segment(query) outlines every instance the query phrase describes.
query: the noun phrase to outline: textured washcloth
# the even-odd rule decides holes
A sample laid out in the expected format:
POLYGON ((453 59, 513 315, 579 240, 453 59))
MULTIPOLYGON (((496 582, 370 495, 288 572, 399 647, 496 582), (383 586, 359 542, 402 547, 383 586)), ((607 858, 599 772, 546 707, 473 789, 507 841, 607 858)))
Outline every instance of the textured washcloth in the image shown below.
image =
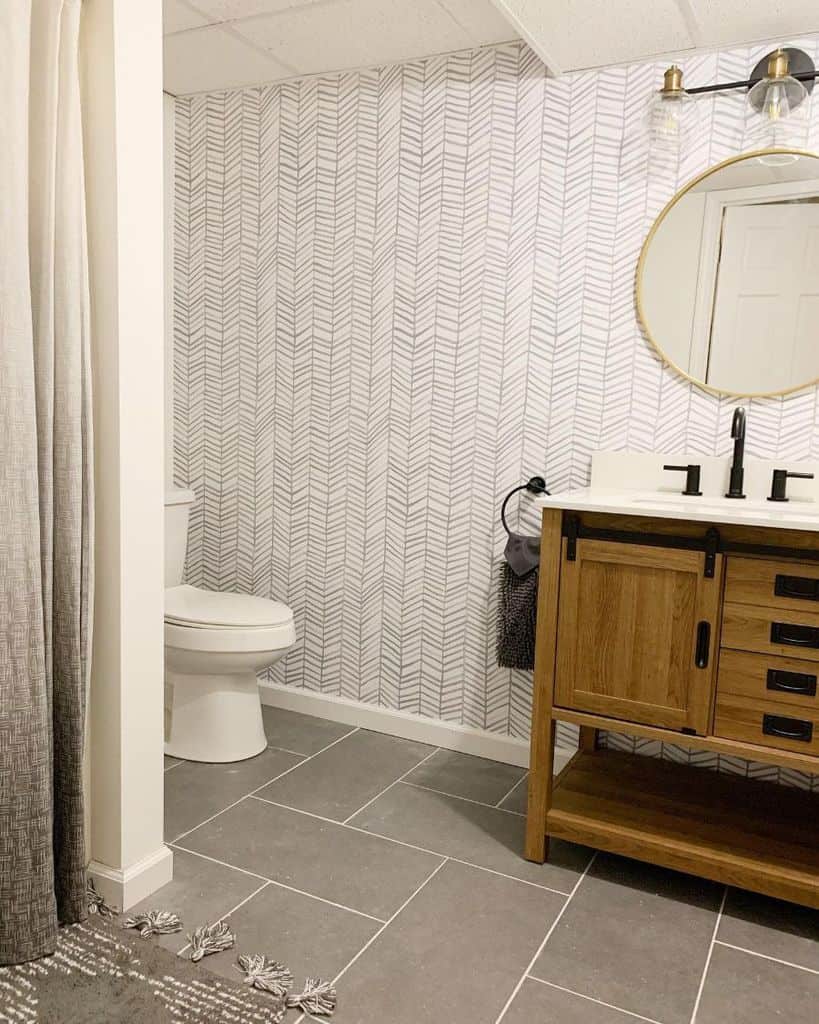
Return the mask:
POLYGON ((536 566, 523 575, 518 575, 509 563, 505 561, 500 564, 499 579, 499 605, 497 623, 496 658, 499 666, 517 669, 530 669, 534 668, 535 634, 539 570, 536 566))

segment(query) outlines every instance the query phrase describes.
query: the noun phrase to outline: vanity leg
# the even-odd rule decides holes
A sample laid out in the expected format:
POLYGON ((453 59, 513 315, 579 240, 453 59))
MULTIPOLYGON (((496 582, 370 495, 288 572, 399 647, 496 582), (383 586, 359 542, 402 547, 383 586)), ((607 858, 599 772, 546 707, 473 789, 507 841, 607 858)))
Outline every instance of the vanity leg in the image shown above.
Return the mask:
POLYGON ((528 798, 525 849, 525 858, 531 861, 542 863, 548 858, 549 846, 546 830, 546 817, 551 801, 553 782, 553 766, 555 739, 555 721, 549 717, 544 729, 541 743, 537 744, 533 743, 533 755, 537 746, 536 756, 533 756, 528 781, 528 798))
POLYGON ((579 741, 578 746, 580 751, 588 753, 593 752, 597 749, 599 729, 587 726, 580 726, 579 731, 579 741))
POLYGON ((552 798, 555 737, 555 724, 552 715, 557 637, 557 619, 560 573, 562 558, 562 512, 555 509, 543 509, 540 565, 531 734, 530 743, 530 773, 528 783, 528 802, 524 856, 529 860, 543 864, 548 855, 548 841, 546 835, 547 814, 552 798))

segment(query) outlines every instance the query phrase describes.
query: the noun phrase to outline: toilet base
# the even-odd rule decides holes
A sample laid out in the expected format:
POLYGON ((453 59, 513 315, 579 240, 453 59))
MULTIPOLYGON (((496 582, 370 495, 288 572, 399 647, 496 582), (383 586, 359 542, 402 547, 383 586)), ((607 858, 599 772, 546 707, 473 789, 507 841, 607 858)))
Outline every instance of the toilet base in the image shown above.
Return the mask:
POLYGON ((258 755, 268 746, 264 730, 259 689, 255 672, 249 671, 224 675, 184 674, 165 669, 166 731, 165 754, 185 760, 215 763, 240 761, 258 755))

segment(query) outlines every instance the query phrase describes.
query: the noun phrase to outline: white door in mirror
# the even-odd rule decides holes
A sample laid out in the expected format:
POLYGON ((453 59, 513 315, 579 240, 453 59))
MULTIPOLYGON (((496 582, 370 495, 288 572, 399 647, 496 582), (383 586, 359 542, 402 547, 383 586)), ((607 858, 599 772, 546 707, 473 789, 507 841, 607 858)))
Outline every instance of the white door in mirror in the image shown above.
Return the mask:
POLYGON ((760 389, 760 367, 765 366, 765 389, 781 391, 817 376, 817 324, 819 320, 819 203, 772 203, 759 205, 726 207, 723 218, 721 253, 718 272, 709 361, 706 382, 714 387, 753 391, 760 389))

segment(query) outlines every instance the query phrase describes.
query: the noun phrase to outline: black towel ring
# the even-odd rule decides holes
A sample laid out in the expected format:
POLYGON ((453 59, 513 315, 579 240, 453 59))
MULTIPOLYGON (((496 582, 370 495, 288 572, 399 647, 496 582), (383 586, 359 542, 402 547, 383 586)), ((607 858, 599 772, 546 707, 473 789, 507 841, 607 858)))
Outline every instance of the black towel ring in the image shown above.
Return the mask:
POLYGON ((542 477, 536 476, 529 479, 526 483, 513 488, 505 497, 501 507, 500 517, 504 529, 508 536, 511 534, 507 523, 505 514, 507 505, 510 499, 517 493, 524 490, 536 495, 544 494, 548 495, 550 493, 546 488, 546 482, 542 477))

